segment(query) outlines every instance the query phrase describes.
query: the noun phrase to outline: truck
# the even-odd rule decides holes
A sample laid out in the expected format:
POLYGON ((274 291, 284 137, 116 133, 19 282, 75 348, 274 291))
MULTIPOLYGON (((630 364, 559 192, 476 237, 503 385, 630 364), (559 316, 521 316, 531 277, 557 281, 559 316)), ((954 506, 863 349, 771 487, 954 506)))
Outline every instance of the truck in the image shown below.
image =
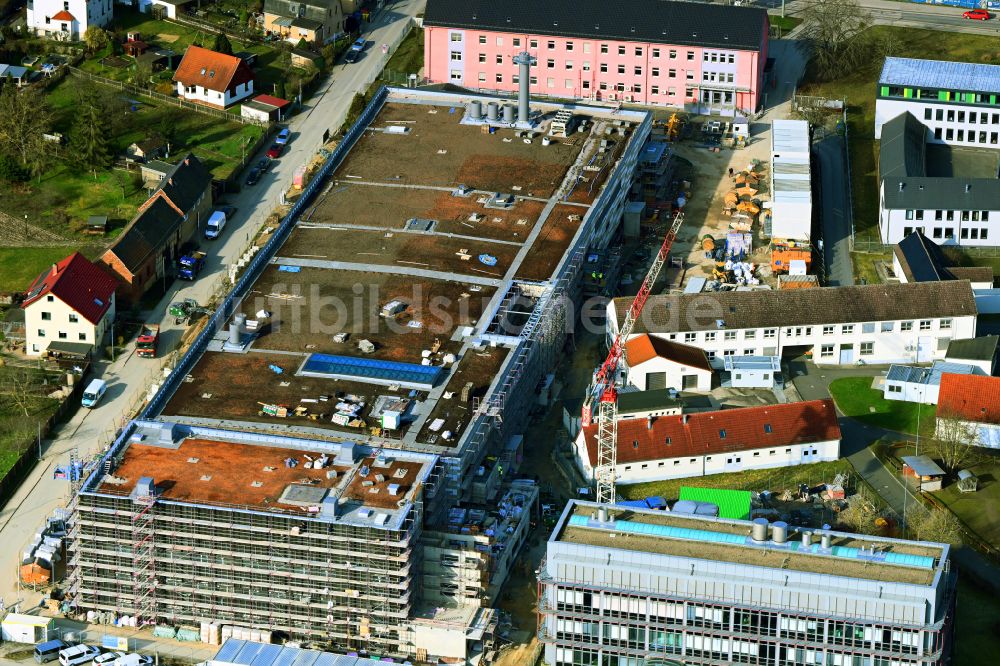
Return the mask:
POLYGON ((201 271, 204 265, 206 253, 199 251, 194 251, 190 253, 183 255, 179 261, 178 272, 178 278, 193 281, 201 271))
POLYGON ((157 348, 160 326, 156 324, 150 324, 148 323, 143 325, 137 340, 136 347, 136 354, 141 357, 152 358, 156 357, 157 348))

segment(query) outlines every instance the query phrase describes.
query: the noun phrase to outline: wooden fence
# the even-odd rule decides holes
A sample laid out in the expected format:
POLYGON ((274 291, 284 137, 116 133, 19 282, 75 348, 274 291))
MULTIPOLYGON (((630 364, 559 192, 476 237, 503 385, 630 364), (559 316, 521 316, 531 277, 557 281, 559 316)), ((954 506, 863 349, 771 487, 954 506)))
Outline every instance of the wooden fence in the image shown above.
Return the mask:
POLYGON ((137 96, 141 96, 222 119, 243 124, 266 126, 268 123, 251 118, 247 118, 240 115, 188 101, 181 98, 166 95, 131 84, 115 80, 88 72, 72 66, 65 67, 71 75, 108 86, 113 87, 137 96))

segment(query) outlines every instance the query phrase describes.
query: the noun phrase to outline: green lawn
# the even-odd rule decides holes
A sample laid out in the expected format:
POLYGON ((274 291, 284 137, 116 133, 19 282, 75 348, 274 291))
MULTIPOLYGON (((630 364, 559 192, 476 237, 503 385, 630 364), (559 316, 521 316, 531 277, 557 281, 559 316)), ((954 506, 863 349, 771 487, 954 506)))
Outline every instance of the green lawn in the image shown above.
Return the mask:
MULTIPOLYGON (((407 81, 409 75, 419 73, 424 64, 424 48, 423 31, 415 28, 404 39, 390 57, 380 77, 374 81, 366 93, 366 97, 370 99, 376 90, 383 85, 404 85, 407 81)), ((376 47, 372 47, 372 52, 381 56, 376 47)))
POLYGON ((783 17, 777 14, 769 14, 769 25, 772 27, 780 28, 783 35, 785 35, 803 22, 803 19, 789 16, 783 17))
POLYGON ((59 405, 59 401, 44 396, 59 384, 47 386, 42 385, 40 379, 44 374, 39 371, 27 371, 39 379, 39 382, 25 401, 26 415, 23 407, 12 396, 8 387, 12 385, 7 378, 11 376, 23 376, 26 371, 22 369, 8 366, 0 366, 0 385, 6 388, 0 394, 0 477, 6 474, 24 449, 32 444, 39 422, 45 421, 54 414, 59 405))
POLYGON ((1000 549, 1000 457, 992 455, 988 460, 971 468, 979 478, 979 491, 972 493, 960 493, 956 483, 952 480, 943 490, 936 492, 934 496, 948 506, 956 516, 983 540, 1000 549))
MULTIPOLYGON (((13 292, 25 290, 36 277, 45 269, 69 255, 77 248, 66 246, 59 247, 32 247, 14 248, 4 247, 0 248, 0 292, 13 292)), ((92 258, 96 253, 94 248, 86 248, 84 254, 92 258)))
MULTIPOLYGON (((0 187, 0 210, 19 219, 28 214, 30 222, 71 237, 70 225, 93 215, 109 215, 113 229, 120 229, 147 197, 135 171, 110 170, 98 171, 98 175, 61 162, 40 177, 16 187, 0 187)), ((215 179, 225 179, 237 168, 244 148, 252 146, 264 130, 259 126, 224 121, 202 113, 141 97, 137 111, 125 113, 111 142, 112 151, 120 155, 130 143, 159 132, 170 140, 171 159, 176 159, 189 150, 193 152, 207 165, 215 179)), ((78 78, 66 77, 48 91, 47 98, 53 107, 55 120, 53 130, 68 135, 72 126, 81 87, 95 85, 78 78)))
MULTIPOLYGON (((803 94, 845 99, 848 104, 848 122, 855 223, 859 239, 877 240, 878 187, 877 182, 877 145, 873 137, 876 81, 882 62, 873 62, 868 68, 846 73, 834 81, 823 83, 804 83, 798 91, 803 94)), ((893 52, 894 56, 980 63, 1000 63, 1000 51, 996 37, 878 25, 869 29, 880 36, 891 35, 898 43, 893 52)))
POLYGON ((925 433, 934 427, 936 405, 919 405, 910 402, 885 400, 882 393, 871 388, 873 377, 847 377, 834 380, 830 385, 829 390, 839 410, 845 415, 867 424, 889 430, 911 434, 916 433, 919 413, 921 431, 925 433))
POLYGON ((755 491, 768 490, 779 494, 786 489, 795 491, 802 482, 814 486, 822 482, 831 482, 838 473, 854 473, 853 468, 848 460, 841 459, 836 461, 762 470, 758 470, 652 482, 636 484, 618 485, 616 491, 626 499, 641 499, 648 496, 660 496, 670 499, 678 499, 681 486, 755 491))
MULTIPOLYGON (((139 32, 145 41, 155 47, 173 49, 178 55, 174 66, 187 47, 195 43, 211 48, 214 31, 202 30, 165 20, 156 19, 149 15, 119 7, 115 9, 114 24, 128 32, 139 32)), ((287 53, 264 43, 246 42, 229 39, 234 52, 247 51, 258 55, 253 67, 256 75, 255 88, 270 94, 276 81, 287 77, 290 67, 287 53)), ((111 54, 111 46, 100 52, 96 53, 81 63, 80 68, 93 73, 120 81, 128 81, 132 67, 114 67, 105 65, 100 61, 111 54)), ((121 59, 133 63, 131 57, 122 54, 121 59)))

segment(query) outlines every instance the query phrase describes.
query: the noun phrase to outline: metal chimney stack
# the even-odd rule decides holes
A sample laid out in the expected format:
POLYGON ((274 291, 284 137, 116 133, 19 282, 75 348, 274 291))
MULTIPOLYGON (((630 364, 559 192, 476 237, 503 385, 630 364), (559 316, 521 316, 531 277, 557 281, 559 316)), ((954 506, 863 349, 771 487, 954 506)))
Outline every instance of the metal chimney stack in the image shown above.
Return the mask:
POLYGON ((528 123, 530 112, 529 106, 530 88, 530 68, 537 63, 537 59, 525 50, 514 56, 513 62, 519 66, 518 123, 528 123))

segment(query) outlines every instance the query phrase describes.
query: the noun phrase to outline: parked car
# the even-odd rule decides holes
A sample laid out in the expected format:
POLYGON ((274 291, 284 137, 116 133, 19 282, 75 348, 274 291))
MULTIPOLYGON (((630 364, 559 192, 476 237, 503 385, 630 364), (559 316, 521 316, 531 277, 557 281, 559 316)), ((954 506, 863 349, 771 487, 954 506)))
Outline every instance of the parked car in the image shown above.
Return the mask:
POLYGON ((59 653, 58 661, 61 666, 78 666, 90 662, 100 654, 100 649, 95 646, 90 646, 81 644, 63 649, 59 653))
POLYGON ((81 401, 82 406, 93 409, 97 405, 106 392, 107 388, 107 382, 101 379, 93 379, 84 391, 81 401))
POLYGON ((973 9, 963 13, 963 17, 967 19, 974 20, 978 20, 983 21, 988 20, 992 17, 987 10, 983 9, 973 9))
POLYGON ((284 145, 288 143, 290 136, 290 130, 287 128, 282 128, 277 135, 275 139, 274 143, 284 145))
POLYGON ((114 661, 112 666, 151 666, 154 662, 153 657, 146 655, 142 655, 135 653, 130 653, 119 658, 114 661))
POLYGON ((111 666, 116 660, 126 656, 126 653, 118 651, 111 651, 100 655, 94 658, 93 663, 96 666, 111 666))
POLYGON ((211 240, 218 238, 221 234, 225 227, 227 220, 225 213, 217 210, 212 213, 207 222, 204 234, 205 238, 211 240))
POLYGON ((256 165, 256 167, 261 175, 265 174, 269 170, 271 166, 271 161, 265 157, 260 159, 256 165))
POLYGON ((274 143, 268 150, 266 154, 269 158, 274 159, 279 158, 282 153, 284 148, 284 144, 274 143))
POLYGON ((250 170, 247 175, 245 182, 246 186, 253 186, 259 181, 261 173, 258 167, 254 166, 250 170))
POLYGON ((345 55, 345 62, 350 63, 356 63, 360 58, 367 45, 367 41, 364 37, 356 39, 345 55))

